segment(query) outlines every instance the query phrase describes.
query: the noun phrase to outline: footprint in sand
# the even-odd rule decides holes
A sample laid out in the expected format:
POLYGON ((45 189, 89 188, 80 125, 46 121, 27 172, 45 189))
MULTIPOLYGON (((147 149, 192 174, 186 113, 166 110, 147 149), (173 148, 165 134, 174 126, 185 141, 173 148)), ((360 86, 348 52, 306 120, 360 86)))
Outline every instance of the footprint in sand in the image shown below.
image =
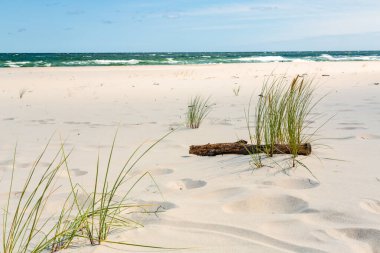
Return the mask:
POLYGON ((174 182, 170 182, 168 185, 169 188, 176 190, 185 190, 199 188, 204 186, 208 183, 207 182, 200 180, 196 180, 185 178, 187 179, 182 179, 178 181, 174 182))
POLYGON ((379 253, 380 251, 380 230, 368 228, 347 228, 343 229, 338 229, 337 231, 344 235, 346 237, 367 244, 371 250, 370 251, 366 250, 363 249, 363 252, 368 252, 379 253))
POLYGON ((90 122, 86 122, 88 121, 83 122, 75 121, 65 121, 64 124, 75 125, 89 125, 92 123, 90 122))
POLYGON ((273 185, 281 187, 287 189, 306 189, 313 188, 319 186, 319 183, 316 181, 312 180, 308 178, 299 178, 297 179, 285 179, 273 182, 271 181, 266 181, 262 183, 265 185, 273 185))
POLYGON ((41 124, 54 124, 54 121, 56 120, 52 119, 41 119, 37 120, 31 120, 31 122, 41 124))
POLYGON ((88 172, 80 169, 73 169, 71 171, 75 174, 73 175, 78 177, 81 176, 88 174, 88 172))
MULTIPOLYGON (((372 212, 370 213, 380 214, 380 201, 372 199, 366 199, 362 201, 361 200, 360 205, 359 203, 360 207, 367 211, 372 212)), ((380 238, 379 239, 380 241, 380 238)))
POLYGON ((335 137, 325 138, 323 139, 330 140, 348 140, 353 139, 356 137, 354 136, 344 136, 342 137, 335 137))
POLYGON ((307 220, 312 223, 317 224, 323 223, 327 222, 327 223, 336 225, 337 224, 341 224, 339 225, 346 224, 360 224, 363 220, 361 217, 353 216, 347 213, 342 212, 334 210, 318 210, 307 217, 307 220))
POLYGON ((380 139, 380 135, 378 135, 367 133, 362 133, 364 134, 360 134, 356 136, 358 140, 359 139, 370 140, 375 140, 380 139))
MULTIPOLYGON (((13 162, 13 160, 0 160, 0 165, 11 165, 13 162)), ((5 168, 2 168, 2 170, 5 170, 5 168)))
POLYGON ((308 207, 308 203, 302 199, 298 198, 288 195, 278 195, 258 194, 239 201, 229 203, 223 206, 223 210, 228 213, 260 213, 275 214, 298 213, 302 212, 307 211, 308 207))
POLYGON ((341 127, 336 129, 343 130, 365 130, 368 128, 364 127, 358 127, 352 126, 349 126, 345 127, 341 127))
POLYGON ((161 168, 159 169, 155 169, 151 171, 151 174, 155 176, 160 175, 165 175, 170 174, 174 172, 172 169, 166 168, 161 168))
POLYGON ((340 124, 338 125, 349 126, 363 126, 364 124, 365 123, 355 122, 342 122, 337 124, 340 124))

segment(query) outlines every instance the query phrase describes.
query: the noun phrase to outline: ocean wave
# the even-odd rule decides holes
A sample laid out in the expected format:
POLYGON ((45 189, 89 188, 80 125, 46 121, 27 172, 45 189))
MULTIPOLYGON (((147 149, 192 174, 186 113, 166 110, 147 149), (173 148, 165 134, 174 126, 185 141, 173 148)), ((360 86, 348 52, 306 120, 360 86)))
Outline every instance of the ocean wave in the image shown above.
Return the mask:
POLYGON ((380 60, 380 56, 358 56, 356 57, 351 57, 352 60, 357 61, 378 61, 380 60))
POLYGON ((134 65, 140 63, 140 60, 132 59, 130 60, 94 60, 76 61, 70 61, 62 62, 63 65, 72 66, 77 66, 98 65, 134 65))
POLYGON ((254 57, 243 57, 235 59, 238 61, 245 62, 277 62, 290 61, 290 60, 285 58, 281 56, 256 56, 254 57))
POLYGON ((336 56, 332 56, 328 54, 323 54, 318 57, 320 60, 335 61, 378 61, 380 60, 380 56, 378 55, 357 56, 344 56, 340 55, 336 56))
POLYGON ((31 63, 30 61, 7 61, 3 64, 9 67, 22 67, 24 65, 31 63))
POLYGON ((349 51, 345 52, 333 51, 321 51, 319 52, 268 52, 236 53, 232 52, 228 53, 214 53, 210 52, 194 53, 137 53, 103 54, 4 54, 0 54, 0 67, 10 68, 24 67, 77 66, 118 66, 141 65, 168 65, 191 64, 216 64, 239 63, 255 63, 278 62, 327 62, 350 61, 380 61, 380 51, 349 51))
POLYGON ((96 63, 94 64, 104 65, 121 64, 127 64, 134 65, 140 63, 140 60, 132 59, 130 60, 93 60, 92 62, 96 63))
POLYGON ((331 61, 333 61, 337 59, 332 56, 328 54, 321 54, 319 57, 319 58, 324 59, 331 61))
POLYGON ((171 64, 176 64, 180 62, 176 60, 175 60, 172 58, 166 58, 167 61, 165 62, 171 64))
POLYGON ((310 62, 314 62, 314 60, 305 58, 304 59, 300 58, 294 58, 296 59, 291 59, 291 62, 300 63, 310 62))
POLYGON ((88 65, 89 63, 89 61, 68 61, 60 63, 63 65, 72 66, 79 66, 77 65, 81 66, 88 65))
POLYGON ((17 68, 22 67, 20 65, 12 64, 5 63, 6 66, 14 68, 17 68))

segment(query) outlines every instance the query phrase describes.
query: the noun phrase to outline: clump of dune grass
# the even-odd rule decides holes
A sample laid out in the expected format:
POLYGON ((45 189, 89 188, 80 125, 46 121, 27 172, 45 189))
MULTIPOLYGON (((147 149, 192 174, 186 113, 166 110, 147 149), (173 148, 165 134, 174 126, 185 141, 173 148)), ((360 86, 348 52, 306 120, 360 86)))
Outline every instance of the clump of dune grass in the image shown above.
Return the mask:
POLYGON ((2 238, 2 253, 41 252, 47 248, 59 235, 55 233, 56 225, 51 225, 52 217, 45 219, 42 218, 45 208, 50 196, 54 190, 53 185, 54 179, 67 157, 65 157, 58 162, 59 152, 57 153, 50 164, 44 169, 41 176, 37 178, 37 168, 46 151, 47 145, 43 151, 34 163, 18 196, 14 202, 12 194, 14 180, 16 151, 15 149, 11 177, 11 181, 6 206, 3 215, 2 238), (11 206, 11 204, 15 204, 15 207, 11 206), (37 182, 33 183, 34 179, 37 182))
POLYGON ((70 193, 63 205, 63 207, 58 217, 52 238, 49 240, 49 244, 46 248, 52 252, 56 252, 68 248, 73 245, 73 243, 82 232, 83 228, 83 221, 72 217, 78 217, 78 214, 75 215, 75 202, 73 201, 73 197, 71 193, 70 193))
POLYGON ((210 96, 206 99, 198 95, 199 96, 192 97, 189 102, 186 117, 186 126, 194 129, 199 127, 201 123, 210 112, 212 108, 212 106, 209 102, 210 96))
POLYGON ((22 99, 25 94, 28 90, 25 88, 21 89, 19 91, 19 98, 22 99))
POLYGON ((92 192, 88 192, 77 186, 73 181, 69 171, 67 161, 65 165, 68 173, 74 201, 74 205, 77 210, 77 214, 72 221, 73 227, 77 224, 82 228, 78 237, 88 240, 91 245, 98 245, 104 242, 124 245, 153 248, 163 248, 149 245, 133 244, 125 242, 108 240, 108 235, 117 230, 129 228, 142 227, 142 224, 129 218, 131 213, 137 213, 144 214, 155 213, 158 211, 150 211, 152 205, 133 203, 128 197, 133 190, 143 178, 148 177, 152 180, 161 194, 159 188, 154 179, 148 171, 144 173, 136 179, 132 180, 132 176, 130 176, 130 172, 147 153, 171 132, 170 132, 151 145, 145 150, 139 153, 141 146, 136 149, 130 156, 122 167, 117 173, 115 178, 111 178, 111 165, 116 139, 115 135, 111 148, 106 167, 101 170, 99 155, 96 164, 96 174, 92 192), (85 200, 79 201, 79 191, 85 200), (100 171, 104 171, 104 176, 100 175, 100 171))
POLYGON ((274 148, 275 144, 283 143, 284 139, 283 129, 282 125, 285 112, 285 104, 287 103, 287 99, 284 95, 284 85, 285 77, 282 76, 272 79, 264 84, 259 100, 258 105, 259 110, 257 110, 257 121, 256 119, 257 126, 261 126, 260 132, 262 136, 261 138, 265 144, 265 153, 271 157, 273 156, 274 148))
POLYGON ((305 167, 305 165, 296 159, 297 157, 300 144, 305 143, 310 141, 315 132, 308 134, 306 133, 306 129, 310 124, 306 122, 312 111, 321 99, 315 99, 315 88, 312 81, 297 75, 293 80, 285 93, 284 97, 286 97, 286 111, 283 128, 285 133, 286 141, 290 148, 292 157, 292 167, 295 167, 297 163, 305 167))
POLYGON ((71 152, 66 154, 63 143, 52 161, 35 183, 38 165, 46 151, 48 144, 34 164, 16 202, 16 208, 11 208, 11 202, 14 202, 12 194, 15 168, 15 158, 13 165, 7 202, 3 215, 3 221, 1 243, 3 253, 22 253, 31 252, 36 253, 48 251, 54 252, 69 248, 78 243, 88 240, 91 245, 98 245, 104 242, 114 244, 161 249, 169 249, 169 248, 109 240, 108 235, 117 230, 141 226, 143 225, 129 218, 130 214, 144 214, 155 213, 159 211, 150 211, 152 205, 134 203, 129 199, 129 195, 142 179, 148 176, 156 185, 159 192, 159 188, 148 171, 135 179, 129 173, 147 153, 171 132, 170 132, 141 152, 141 145, 132 153, 113 179, 110 176, 113 153, 116 139, 115 135, 103 177, 99 176, 101 174, 99 154, 96 165, 96 175, 92 192, 88 192, 80 185, 73 182, 67 160, 71 152), (58 215, 44 218, 44 209, 55 189, 53 188, 55 177, 62 167, 66 168, 70 184, 70 191, 58 215))
POLYGON ((240 91, 241 87, 240 85, 238 86, 234 88, 233 87, 233 92, 235 96, 239 96, 240 91))
MULTIPOLYGON (((307 134, 307 129, 309 126, 308 120, 313 110, 323 97, 315 99, 315 87, 312 80, 298 75, 288 84, 286 77, 283 75, 278 77, 272 76, 265 80, 257 101, 255 112, 255 125, 254 134, 252 134, 250 125, 247 123, 250 138, 257 146, 264 145, 264 150, 260 150, 272 158, 274 152, 275 144, 285 144, 289 146, 291 154, 292 163, 292 167, 299 165, 303 166, 311 172, 304 163, 300 162, 297 158, 300 145, 303 143, 309 142, 316 131, 307 134)), ((252 160, 255 165, 262 165, 257 153, 252 160)), ((249 122, 249 112, 246 116, 247 122, 249 122)))

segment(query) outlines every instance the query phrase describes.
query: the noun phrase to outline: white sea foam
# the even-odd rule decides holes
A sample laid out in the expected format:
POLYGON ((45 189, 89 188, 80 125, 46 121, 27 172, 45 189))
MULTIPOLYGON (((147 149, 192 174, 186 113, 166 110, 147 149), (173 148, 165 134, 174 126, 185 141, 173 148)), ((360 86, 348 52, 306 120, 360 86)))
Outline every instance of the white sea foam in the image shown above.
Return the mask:
POLYGON ((67 62, 62 62, 63 65, 70 65, 68 66, 75 65, 86 65, 90 62, 88 61, 69 61, 67 62))
POLYGON ((347 57, 351 60, 360 61, 376 61, 380 60, 380 56, 356 56, 354 57, 347 57))
POLYGON ((125 61, 129 64, 136 64, 140 63, 140 61, 135 59, 133 59, 125 61))
POLYGON ((134 65, 139 63, 141 61, 134 59, 130 59, 132 60, 93 60, 92 62, 96 64, 104 65, 119 64, 129 64, 134 65))
POLYGON ((11 64, 5 63, 8 67, 17 68, 22 66, 20 66, 15 64, 11 64))
POLYGON ((290 61, 294 62, 298 63, 297 62, 301 63, 304 62, 313 62, 313 60, 309 59, 305 59, 295 58, 297 59, 293 59, 290 61))
POLYGON ((68 65, 77 65, 84 66, 93 64, 102 65, 122 64, 127 64, 134 65, 139 63, 141 61, 134 59, 130 59, 132 60, 96 60, 78 61, 70 61, 64 62, 61 64, 68 65))
POLYGON ((3 64, 6 65, 9 67, 21 67, 23 65, 30 63, 30 61, 23 61, 15 62, 11 61, 7 61, 3 64))
POLYGON ((321 59, 329 61, 376 61, 380 60, 380 56, 373 56, 375 55, 369 56, 335 56, 335 57, 328 54, 323 54, 318 57, 321 59))
POLYGON ((289 61, 289 60, 281 56, 257 56, 253 57, 244 57, 236 59, 237 61, 248 62, 276 62, 285 61, 289 61))
MULTIPOLYGON (((335 58, 335 57, 328 54, 322 54, 318 57, 323 60, 334 61, 339 61, 339 58, 335 58)), ((342 60, 341 58, 340 60, 342 60)))
POLYGON ((172 58, 166 58, 167 61, 166 62, 170 64, 176 64, 180 62, 178 61, 177 61, 172 58))
POLYGON ((331 61, 335 61, 337 59, 332 56, 328 54, 323 54, 318 57, 320 58, 331 61))

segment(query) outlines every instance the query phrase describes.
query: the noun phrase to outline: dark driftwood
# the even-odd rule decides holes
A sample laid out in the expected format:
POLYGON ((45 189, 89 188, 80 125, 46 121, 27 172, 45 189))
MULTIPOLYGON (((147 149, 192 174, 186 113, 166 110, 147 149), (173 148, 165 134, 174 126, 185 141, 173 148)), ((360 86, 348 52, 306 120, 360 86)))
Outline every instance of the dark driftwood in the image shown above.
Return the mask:
MULTIPOLYGON (((227 154, 237 154, 246 155, 254 153, 265 153, 268 147, 264 145, 258 145, 260 146, 248 144, 245 140, 241 140, 233 143, 219 143, 215 144, 195 145, 190 146, 189 154, 194 154, 200 156, 213 156, 227 154)), ((291 150, 289 145, 281 144, 275 144, 273 148, 273 154, 291 154, 291 150)), ((311 147, 310 143, 306 143, 299 146, 297 154, 306 156, 311 154, 311 147)))

